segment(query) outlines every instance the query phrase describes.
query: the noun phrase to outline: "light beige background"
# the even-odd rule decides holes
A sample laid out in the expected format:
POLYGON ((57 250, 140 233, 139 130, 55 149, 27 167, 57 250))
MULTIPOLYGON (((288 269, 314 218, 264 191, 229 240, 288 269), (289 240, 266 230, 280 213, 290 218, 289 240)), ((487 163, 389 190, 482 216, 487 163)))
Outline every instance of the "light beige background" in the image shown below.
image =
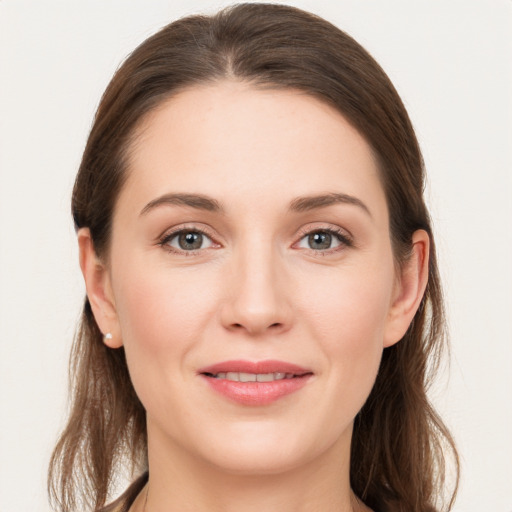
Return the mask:
MULTIPOLYGON (((512 97, 512 2, 508 0, 329 0, 289 1, 325 17, 358 39, 386 69, 405 101, 422 144, 429 173, 428 195, 436 227, 452 332, 453 356, 449 380, 443 378, 433 391, 433 397, 456 436, 462 457, 463 477, 456 512, 512 512, 512 97)), ((131 49, 154 31, 178 16, 200 11, 212 11, 227 3, 220 1, 94 0, 80 1, 0 0, 0 512, 46 512, 45 471, 52 444, 65 417, 67 356, 83 293, 69 208, 70 191, 96 105, 115 68, 131 49)))

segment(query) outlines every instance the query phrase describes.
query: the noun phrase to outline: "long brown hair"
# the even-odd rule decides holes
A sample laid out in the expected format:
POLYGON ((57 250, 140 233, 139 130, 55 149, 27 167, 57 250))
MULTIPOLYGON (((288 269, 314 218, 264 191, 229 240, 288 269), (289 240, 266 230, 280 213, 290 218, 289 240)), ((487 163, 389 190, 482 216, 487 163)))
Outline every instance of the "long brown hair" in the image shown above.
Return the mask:
MULTIPOLYGON (((377 157, 390 215, 390 235, 398 266, 408 258, 413 231, 424 228, 430 236, 431 248, 428 284, 421 306, 402 341, 385 349, 377 379, 368 400, 356 418, 353 435, 350 474, 352 489, 367 505, 382 512, 450 510, 456 491, 449 492, 443 506, 439 499, 444 495, 445 455, 455 460, 455 488, 458 477, 458 460, 452 437, 428 401, 426 392, 446 343, 443 303, 429 215, 423 199, 424 165, 411 122, 393 85, 375 60, 353 39, 323 19, 289 6, 264 4, 241 4, 226 9, 213 16, 192 16, 174 22, 145 41, 126 60, 105 91, 90 134, 73 190, 72 211, 76 228, 89 227, 97 255, 107 257, 114 207, 126 177, 126 160, 134 131, 147 113, 182 88, 228 79, 245 81, 259 87, 299 89, 336 108, 368 141, 377 157)), ((68 512, 85 503, 96 511, 105 504, 123 467, 138 473, 147 469, 147 454, 145 412, 131 384, 123 349, 111 350, 104 345, 87 298, 72 352, 70 370, 72 395, 70 417, 54 451, 49 470, 49 492, 56 508, 68 512)))

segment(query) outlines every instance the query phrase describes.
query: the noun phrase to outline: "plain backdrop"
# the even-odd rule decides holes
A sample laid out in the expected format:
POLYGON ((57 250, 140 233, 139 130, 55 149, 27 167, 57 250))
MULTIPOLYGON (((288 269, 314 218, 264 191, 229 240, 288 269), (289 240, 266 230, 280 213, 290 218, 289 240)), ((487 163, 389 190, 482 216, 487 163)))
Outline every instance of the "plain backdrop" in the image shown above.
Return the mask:
MULTIPOLYGON (((512 100, 512 0, 317 0, 288 2, 323 16, 351 34, 373 54, 392 78, 408 109, 423 148, 429 175, 427 195, 435 226, 448 307, 452 341, 452 363, 432 391, 432 397, 456 437, 462 458, 462 482, 455 512, 512 512, 512 100)), ((46 512, 45 475, 50 451, 66 416, 67 356, 84 291, 78 268, 73 227, 69 213, 70 191, 97 103, 115 68, 138 43, 176 17, 197 12, 212 12, 228 3, 217 0, 92 0, 82 1, 0 0, 0 512, 46 512)))

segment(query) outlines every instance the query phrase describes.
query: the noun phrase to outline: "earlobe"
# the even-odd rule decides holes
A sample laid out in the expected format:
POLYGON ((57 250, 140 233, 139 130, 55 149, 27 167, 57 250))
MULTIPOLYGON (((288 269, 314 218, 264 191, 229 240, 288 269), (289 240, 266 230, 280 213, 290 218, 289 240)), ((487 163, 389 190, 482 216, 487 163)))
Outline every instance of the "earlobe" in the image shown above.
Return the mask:
POLYGON ((412 249, 410 257, 403 265, 398 278, 389 313, 384 340, 384 347, 390 346, 396 343, 404 336, 416 313, 419 307, 427 285, 428 279, 429 257, 430 240, 427 232, 423 230, 418 230, 414 232, 412 239, 412 249))
POLYGON ((118 319, 111 284, 109 272, 104 263, 100 260, 96 254, 90 232, 88 228, 80 228, 77 234, 78 239, 80 267, 84 278, 86 288, 87 296, 97 324, 102 333, 104 334, 103 339, 104 343, 111 348, 119 348, 122 344, 118 319))

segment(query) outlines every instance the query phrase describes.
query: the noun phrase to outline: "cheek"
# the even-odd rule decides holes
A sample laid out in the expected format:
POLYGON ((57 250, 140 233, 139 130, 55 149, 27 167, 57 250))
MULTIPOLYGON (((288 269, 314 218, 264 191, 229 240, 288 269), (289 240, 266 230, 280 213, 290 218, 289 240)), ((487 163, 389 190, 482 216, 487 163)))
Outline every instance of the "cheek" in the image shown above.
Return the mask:
POLYGON ((214 298, 207 273, 201 273, 189 270, 180 270, 165 268, 160 265, 149 266, 128 263, 119 268, 116 281, 120 283, 116 295, 116 307, 123 334, 123 341, 128 344, 144 344, 147 349, 174 346, 181 341, 185 342, 190 335, 200 331, 207 319, 207 312, 211 312, 214 298))
POLYGON ((308 299, 301 306, 310 336, 317 339, 324 359, 325 366, 328 370, 330 395, 340 397, 349 409, 349 416, 355 416, 363 404, 371 390, 377 374, 383 350, 384 337, 393 289, 393 266, 391 258, 387 264, 364 267, 347 269, 331 275, 329 279, 324 282, 316 276, 315 286, 310 288, 308 299))
POLYGON ((156 265, 141 265, 125 261, 117 267, 116 282, 120 285, 115 289, 116 307, 129 369, 136 390, 145 406, 148 399, 153 400, 150 396, 151 389, 160 389, 187 375, 186 368, 189 354, 200 342, 212 317, 215 313, 215 298, 212 294, 207 275, 181 270, 176 271, 156 265))
POLYGON ((353 348, 356 351, 362 350, 370 344, 379 344, 382 349, 383 337, 391 302, 393 283, 393 268, 391 262, 384 271, 378 268, 348 268, 330 273, 323 278, 316 274, 314 283, 309 280, 307 291, 296 294, 306 299, 301 306, 304 318, 309 318, 317 333, 328 343, 333 343, 332 350, 341 345, 353 348))

